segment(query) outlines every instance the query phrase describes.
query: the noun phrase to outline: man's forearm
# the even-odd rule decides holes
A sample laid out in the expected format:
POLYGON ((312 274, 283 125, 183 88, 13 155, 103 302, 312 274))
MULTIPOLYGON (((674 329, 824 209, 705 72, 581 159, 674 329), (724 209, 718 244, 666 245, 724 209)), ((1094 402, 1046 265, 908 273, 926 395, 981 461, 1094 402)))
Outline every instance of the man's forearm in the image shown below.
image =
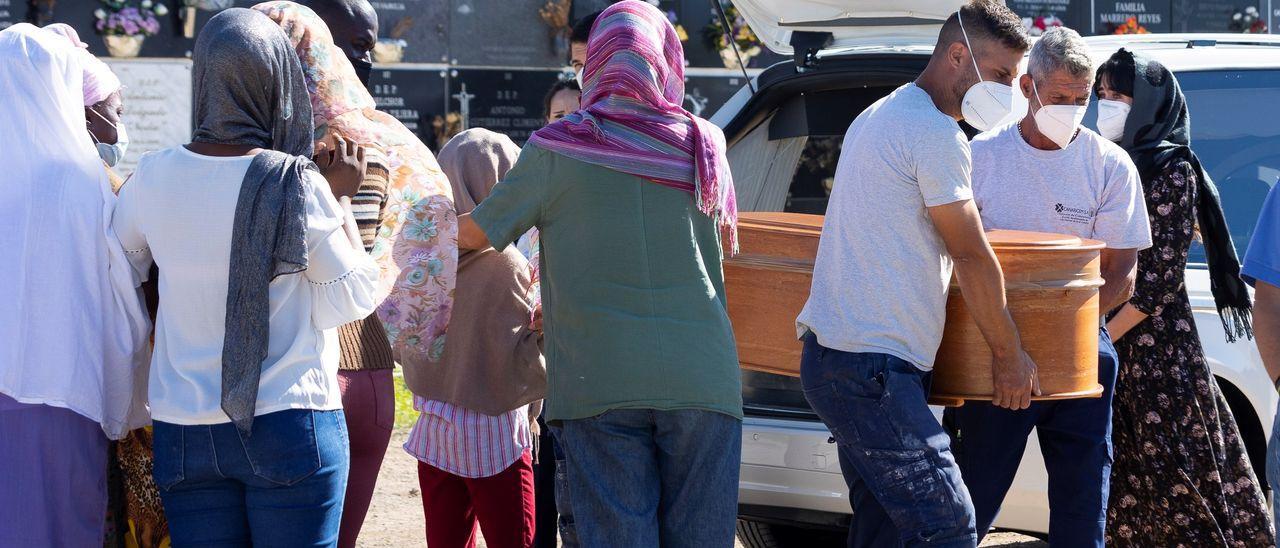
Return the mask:
POLYGON ((458 246, 460 249, 473 250, 482 249, 491 246, 488 237, 469 214, 458 215, 459 232, 458 230, 458 246))
POLYGON ((958 282, 968 310, 991 349, 995 357, 1000 358, 1011 356, 1020 351, 1021 347, 1016 327, 1008 311, 1002 272, 993 251, 987 246, 987 254, 978 253, 970 257, 955 257, 955 269, 958 282))
POLYGON ((1267 370, 1273 381, 1280 378, 1280 288, 1260 281, 1256 285, 1256 299, 1253 311, 1253 324, 1257 346, 1267 370))
POLYGON ((1100 265, 1101 275, 1105 283, 1099 291, 1099 316, 1104 316, 1127 302, 1132 296, 1134 291, 1137 269, 1137 249, 1104 249, 1101 254, 1100 265))
POLYGON ((1104 274, 1105 283, 1099 291, 1099 315, 1105 315, 1126 303, 1132 295, 1134 286, 1134 279, 1126 274, 1112 273, 1110 275, 1104 274))

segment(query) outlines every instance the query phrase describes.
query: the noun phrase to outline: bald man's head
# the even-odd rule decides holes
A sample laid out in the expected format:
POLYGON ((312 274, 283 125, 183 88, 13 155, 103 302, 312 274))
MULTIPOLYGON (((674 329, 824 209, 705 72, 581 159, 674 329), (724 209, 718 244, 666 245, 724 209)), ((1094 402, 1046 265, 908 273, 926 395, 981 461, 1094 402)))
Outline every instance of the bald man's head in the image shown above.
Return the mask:
POLYGON ((378 23, 376 12, 368 0, 300 0, 299 3, 312 9, 327 25, 334 39, 335 44, 353 63, 360 73, 363 65, 371 65, 370 53, 377 41, 378 23))

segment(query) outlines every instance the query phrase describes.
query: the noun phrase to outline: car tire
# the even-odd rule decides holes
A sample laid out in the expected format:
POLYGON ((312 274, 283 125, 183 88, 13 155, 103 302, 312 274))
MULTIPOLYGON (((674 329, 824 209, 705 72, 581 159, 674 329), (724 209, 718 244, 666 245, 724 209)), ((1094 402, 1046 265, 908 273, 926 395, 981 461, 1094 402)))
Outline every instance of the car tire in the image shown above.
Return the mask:
POLYGON ((1257 478, 1263 489, 1264 493, 1270 493, 1270 486, 1266 475, 1267 445, 1267 440, 1264 425, 1247 398, 1237 387, 1220 377, 1214 377, 1231 410, 1257 478))
POLYGON ((736 527, 737 537, 740 543, 746 548, 780 548, 781 546, 773 534, 772 525, 765 523, 739 519, 736 527))
POLYGON ((845 534, 827 529, 814 529, 768 523, 740 518, 737 522, 737 537, 743 548, 828 548, 845 547, 845 534))

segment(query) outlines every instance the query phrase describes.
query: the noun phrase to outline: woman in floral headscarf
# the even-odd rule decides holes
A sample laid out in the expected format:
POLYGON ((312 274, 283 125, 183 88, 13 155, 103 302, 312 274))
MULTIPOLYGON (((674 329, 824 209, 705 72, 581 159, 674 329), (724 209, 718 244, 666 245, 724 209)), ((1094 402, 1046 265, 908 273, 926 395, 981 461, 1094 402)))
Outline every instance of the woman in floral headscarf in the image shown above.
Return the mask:
POLYGON ((364 244, 381 269, 379 297, 387 297, 375 317, 341 327, 340 381, 351 440, 351 466, 339 546, 354 546, 371 500, 381 462, 388 446, 394 416, 392 367, 396 361, 406 366, 439 361, 443 349, 445 328, 449 320, 457 267, 456 216, 450 184, 429 149, 394 117, 375 109, 375 103, 346 57, 335 47, 328 26, 309 8, 287 1, 261 3, 254 7, 280 25, 295 48, 302 65, 311 102, 316 134, 321 136, 318 150, 344 140, 366 147, 366 177, 352 205, 364 244))

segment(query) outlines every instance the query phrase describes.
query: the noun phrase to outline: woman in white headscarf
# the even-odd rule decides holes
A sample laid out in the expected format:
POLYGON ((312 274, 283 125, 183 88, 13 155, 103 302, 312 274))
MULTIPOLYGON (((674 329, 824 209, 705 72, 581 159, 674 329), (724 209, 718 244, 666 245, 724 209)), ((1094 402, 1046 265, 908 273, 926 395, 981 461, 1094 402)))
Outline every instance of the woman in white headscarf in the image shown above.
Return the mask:
POLYGON ((82 88, 87 130, 94 143, 99 156, 107 168, 113 189, 117 192, 124 181, 111 170, 124 158, 129 141, 122 119, 124 107, 121 82, 108 65, 89 53, 87 44, 81 41, 74 28, 64 23, 53 23, 42 28, 62 36, 77 48, 83 71, 82 88))
POLYGON ((0 546, 89 546, 101 543, 105 515, 107 442, 146 422, 146 409, 140 396, 145 386, 145 347, 149 328, 125 255, 108 227, 115 198, 86 128, 80 57, 67 41, 31 25, 19 24, 0 32, 0 120, 0 150, 6 151, 5 176, 0 182, 0 298, 0 404, 0 546))

